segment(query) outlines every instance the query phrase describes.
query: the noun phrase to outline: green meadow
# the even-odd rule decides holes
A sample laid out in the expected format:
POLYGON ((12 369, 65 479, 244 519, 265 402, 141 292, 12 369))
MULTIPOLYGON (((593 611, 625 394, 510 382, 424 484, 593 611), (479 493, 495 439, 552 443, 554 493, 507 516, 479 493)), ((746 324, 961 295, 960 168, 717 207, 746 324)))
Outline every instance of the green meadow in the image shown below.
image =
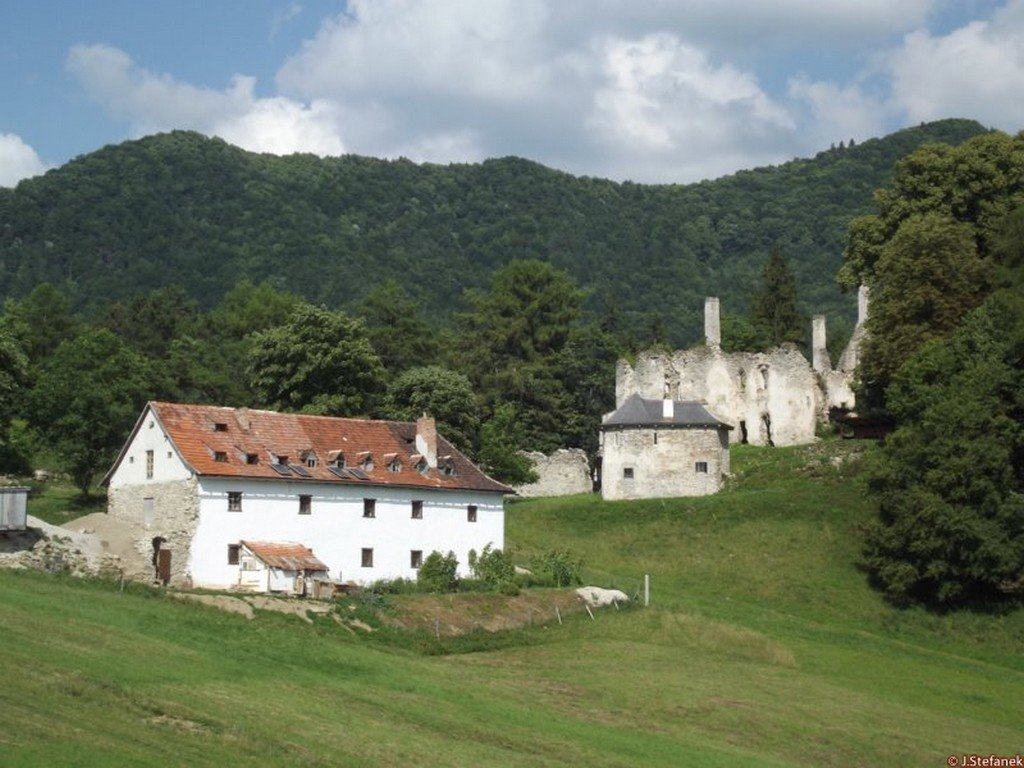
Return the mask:
POLYGON ((587 582, 638 592, 645 572, 652 578, 652 607, 577 614, 504 633, 499 642, 471 640, 451 646, 396 642, 392 633, 353 634, 326 618, 309 625, 289 617, 261 613, 255 621, 170 599, 158 590, 34 573, 0 571, 0 764, 7 766, 245 765, 288 766, 757 766, 944 765, 950 753, 1018 753, 1024 742, 1024 610, 998 615, 964 612, 941 614, 890 607, 871 590, 856 565, 862 523, 872 514, 862 475, 864 444, 830 441, 803 449, 733 449, 734 478, 725 492, 703 499, 607 503, 588 496, 509 503, 506 534, 520 561, 551 547, 569 548, 585 559, 587 582))

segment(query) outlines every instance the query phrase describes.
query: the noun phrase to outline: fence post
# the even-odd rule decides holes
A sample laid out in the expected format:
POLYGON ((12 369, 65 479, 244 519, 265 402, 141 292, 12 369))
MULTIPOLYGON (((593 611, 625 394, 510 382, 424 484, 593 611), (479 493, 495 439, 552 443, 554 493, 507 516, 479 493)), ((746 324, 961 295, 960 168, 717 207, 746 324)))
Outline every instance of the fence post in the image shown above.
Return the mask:
POLYGON ((650 575, 645 573, 644 578, 644 606, 648 607, 650 603, 650 575))

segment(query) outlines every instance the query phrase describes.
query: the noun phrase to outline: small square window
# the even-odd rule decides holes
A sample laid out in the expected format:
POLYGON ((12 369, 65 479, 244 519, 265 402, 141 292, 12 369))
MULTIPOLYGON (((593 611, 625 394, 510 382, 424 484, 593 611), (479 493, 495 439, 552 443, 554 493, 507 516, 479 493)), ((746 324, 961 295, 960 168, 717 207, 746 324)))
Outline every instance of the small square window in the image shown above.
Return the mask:
POLYGON ((704 461, 700 461, 695 463, 695 471, 698 473, 708 473, 708 463, 704 461))
POLYGON ((373 568, 373 548, 363 548, 361 551, 361 566, 365 568, 373 568))
POLYGON ((311 502, 312 498, 311 495, 299 495, 299 515, 311 515, 311 502))
POLYGON ((236 511, 240 512, 242 509, 242 492, 233 491, 228 493, 228 511, 236 511))
POLYGON ((214 460, 217 462, 226 463, 228 460, 226 452, 222 451, 214 451, 214 460))
POLYGON ((172 458, 172 453, 171 451, 167 451, 167 458, 170 459, 172 458))
POLYGON ((623 467, 623 478, 629 480, 634 478, 634 467, 623 467))
POLYGON ((423 559, 423 555, 422 550, 412 550, 410 553, 410 567, 414 569, 419 569, 422 565, 423 559))
POLYGON ((371 498, 364 498, 363 518, 375 518, 375 514, 376 500, 371 498))
POLYGON ((227 563, 230 565, 237 565, 239 562, 240 544, 229 544, 227 548, 227 563))
POLYGON ((477 522, 477 518, 478 508, 476 505, 468 505, 467 508, 467 522, 473 523, 477 522))
POLYGON ((411 502, 411 515, 412 519, 423 519, 423 501, 419 500, 415 500, 411 502))
POLYGON ((258 454, 254 453, 246 453, 246 464, 253 465, 258 464, 258 454))

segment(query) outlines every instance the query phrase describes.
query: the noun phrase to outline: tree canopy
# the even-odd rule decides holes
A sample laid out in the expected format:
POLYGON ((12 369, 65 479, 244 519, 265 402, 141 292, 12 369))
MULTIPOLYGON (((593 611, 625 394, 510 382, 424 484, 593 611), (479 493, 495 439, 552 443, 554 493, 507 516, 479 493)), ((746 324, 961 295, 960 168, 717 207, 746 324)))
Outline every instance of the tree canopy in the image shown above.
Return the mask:
POLYGON ((249 371, 253 388, 260 401, 273 408, 342 416, 356 416, 369 414, 376 395, 382 388, 384 370, 368 339, 361 321, 350 318, 343 313, 309 305, 298 305, 286 323, 254 334, 249 361, 249 371))

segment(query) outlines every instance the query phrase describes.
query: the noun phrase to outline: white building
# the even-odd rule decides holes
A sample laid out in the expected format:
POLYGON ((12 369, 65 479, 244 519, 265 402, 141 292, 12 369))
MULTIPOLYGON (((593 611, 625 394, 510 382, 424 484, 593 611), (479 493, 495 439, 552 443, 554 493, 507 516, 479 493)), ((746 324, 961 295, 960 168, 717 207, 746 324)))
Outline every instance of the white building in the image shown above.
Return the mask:
POLYGON ((732 427, 716 418, 698 402, 647 399, 633 393, 615 411, 604 416, 600 429, 602 496, 606 500, 695 496, 712 494, 720 490, 729 472, 729 432, 732 427))
POLYGON ((108 513, 126 523, 137 542, 140 576, 147 573, 164 582, 212 588, 289 589, 298 576, 368 583, 383 578, 415 578, 420 561, 433 551, 454 551, 465 574, 469 550, 504 546, 504 496, 510 489, 487 476, 436 432, 433 419, 424 416, 415 423, 348 419, 231 408, 154 402, 147 405, 106 479, 108 486, 108 513), (327 568, 326 574, 313 567, 287 569, 267 560, 266 552, 304 553, 327 568))

